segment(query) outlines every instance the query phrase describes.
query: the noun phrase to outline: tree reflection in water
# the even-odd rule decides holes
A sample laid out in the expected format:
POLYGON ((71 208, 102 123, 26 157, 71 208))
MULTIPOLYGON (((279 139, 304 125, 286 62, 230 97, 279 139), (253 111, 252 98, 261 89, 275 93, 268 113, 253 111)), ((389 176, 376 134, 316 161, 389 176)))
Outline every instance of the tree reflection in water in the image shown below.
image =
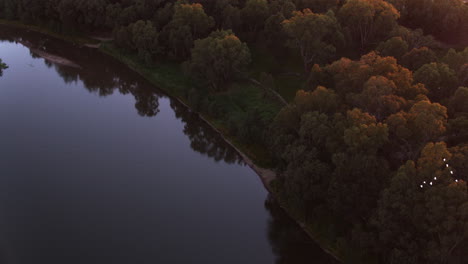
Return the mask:
MULTIPOLYGON (((135 107, 140 116, 153 117, 159 113, 159 98, 164 95, 148 82, 115 60, 92 49, 74 46, 59 40, 52 41, 40 34, 33 32, 26 33, 7 28, 0 30, 0 38, 11 42, 26 41, 36 48, 67 59, 82 67, 78 68, 60 65, 46 60, 43 62, 50 68, 54 68, 66 84, 82 81, 87 90, 102 97, 111 95, 116 91, 122 94, 131 94, 135 99, 135 107)), ((236 151, 232 148, 210 127, 201 120, 197 115, 175 100, 170 100, 170 104, 176 115, 184 124, 184 132, 190 140, 192 149, 217 161, 242 164, 242 160, 236 151)), ((31 52, 31 56, 39 58, 35 53, 31 52)))
MULTIPOLYGON (((159 98, 163 97, 162 93, 156 89, 148 82, 113 59, 89 48, 74 47, 69 44, 59 40, 50 41, 39 33, 17 31, 8 27, 0 29, 0 39, 16 43, 19 39, 27 41, 33 45, 54 55, 66 58, 78 64, 80 68, 69 67, 45 61, 46 67, 53 68, 63 79, 65 83, 74 83, 81 81, 89 92, 94 93, 102 97, 111 95, 116 91, 122 94, 131 94, 135 99, 135 107, 139 115, 147 117, 155 117, 159 111, 159 98)), ((268 236, 273 251, 276 256, 276 264, 291 264, 314 263, 336 263, 331 257, 326 254, 314 243, 310 239, 295 222, 291 220, 270 196, 265 200, 265 207, 270 214, 268 236)), ((184 123, 184 132, 190 140, 192 149, 217 161, 221 161, 231 164, 237 163, 245 165, 239 154, 214 130, 200 119, 198 115, 188 109, 183 105, 175 100, 170 100, 170 106, 174 110, 176 117, 184 123)), ((32 52, 32 57, 39 57, 32 52)))
POLYGON ((269 195, 265 202, 265 208, 270 212, 271 218, 268 224, 268 236, 273 252, 276 256, 276 264, 308 264, 312 263, 325 264, 337 264, 339 263, 330 256, 324 253, 322 249, 317 246, 308 236, 284 211, 273 198, 269 195))
POLYGON ((243 164, 245 165, 241 157, 230 145, 226 143, 220 135, 200 119, 197 114, 188 110, 185 106, 173 100, 171 102, 171 106, 175 113, 176 117, 182 120, 184 124, 184 132, 190 140, 192 149, 207 156, 212 158, 216 161, 223 161, 230 164, 233 163, 243 164))

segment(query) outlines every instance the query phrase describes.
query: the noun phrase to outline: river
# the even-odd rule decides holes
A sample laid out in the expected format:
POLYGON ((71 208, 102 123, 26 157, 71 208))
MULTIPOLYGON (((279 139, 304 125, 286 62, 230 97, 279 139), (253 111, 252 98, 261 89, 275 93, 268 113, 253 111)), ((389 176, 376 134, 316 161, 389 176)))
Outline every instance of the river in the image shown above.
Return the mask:
POLYGON ((258 176, 244 164, 236 152, 193 113, 114 60, 93 49, 75 46, 37 33, 1 26, 0 31, 0 57, 9 67, 0 78, 0 262, 8 264, 46 263, 51 264, 78 264, 216 263, 277 264, 336 263, 310 240, 298 226, 285 215, 265 190, 258 176), (42 58, 44 53, 71 60, 75 65, 55 64, 42 58))

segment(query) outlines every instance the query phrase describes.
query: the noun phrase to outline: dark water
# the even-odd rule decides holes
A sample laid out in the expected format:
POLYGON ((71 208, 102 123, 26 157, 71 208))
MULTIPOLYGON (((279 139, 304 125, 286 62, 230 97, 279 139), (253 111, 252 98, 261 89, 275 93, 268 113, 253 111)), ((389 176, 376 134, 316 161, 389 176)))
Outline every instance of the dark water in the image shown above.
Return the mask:
POLYGON ((0 27, 0 56, 10 67, 0 79, 0 263, 24 264, 41 263, 53 264, 94 263, 132 264, 147 263, 283 263, 291 264, 308 263, 332 263, 333 261, 308 239, 304 234, 278 207, 267 195, 257 175, 241 162, 237 154, 192 113, 166 96, 120 64, 94 50, 74 46, 35 33, 0 27), (77 68, 55 65, 34 54, 19 41, 27 45, 72 60, 82 67, 77 68))

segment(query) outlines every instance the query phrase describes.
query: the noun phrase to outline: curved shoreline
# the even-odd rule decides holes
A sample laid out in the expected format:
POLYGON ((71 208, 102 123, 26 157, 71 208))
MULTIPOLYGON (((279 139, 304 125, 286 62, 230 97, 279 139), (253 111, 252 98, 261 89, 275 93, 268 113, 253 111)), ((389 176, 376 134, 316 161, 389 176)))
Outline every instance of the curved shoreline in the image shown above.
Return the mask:
MULTIPOLYGON (((277 176, 276 172, 270 169, 266 169, 256 165, 254 161, 238 147, 217 127, 206 117, 201 113, 197 111, 194 111, 199 117, 203 121, 221 136, 222 139, 228 144, 241 156, 244 161, 259 177, 266 190, 270 193, 275 200, 277 200, 279 205, 293 221, 297 223, 300 227, 321 249, 339 262, 344 263, 341 257, 330 247, 324 247, 313 233, 313 232, 309 230, 304 222, 295 218, 284 204, 280 202, 277 195, 272 188, 271 184, 277 176)), ((83 43, 83 38, 78 38, 76 39, 64 36, 36 26, 31 26, 18 22, 8 23, 8 21, 0 20, 0 25, 22 28, 26 30, 30 30, 76 44, 77 43, 88 48, 97 49, 102 53, 115 59, 136 73, 149 82, 158 89, 165 93, 168 97, 177 101, 183 105, 189 110, 193 111, 191 107, 181 98, 179 96, 175 95, 161 83, 159 84, 147 76, 141 71, 137 69, 115 54, 103 48, 102 42, 98 43, 83 43)))
MULTIPOLYGON (((270 193, 275 200, 277 200, 279 205, 293 221, 297 223, 302 230, 325 252, 339 262, 344 263, 340 256, 330 248, 324 247, 313 233, 313 232, 308 229, 306 224, 293 216, 288 208, 281 203, 276 192, 271 188, 271 184, 277 176, 276 172, 270 169, 266 169, 259 166, 239 148, 217 127, 211 122, 201 113, 197 111, 194 111, 199 117, 202 120, 216 132, 220 135, 223 140, 228 144, 241 156, 244 161, 259 177, 266 190, 270 193)), ((162 91, 170 98, 182 104, 188 109, 193 111, 191 107, 181 98, 173 94, 168 90, 164 88, 164 85, 155 83, 142 72, 132 66, 111 52, 99 48, 99 51, 117 60, 124 65, 141 76, 143 78, 162 91)))

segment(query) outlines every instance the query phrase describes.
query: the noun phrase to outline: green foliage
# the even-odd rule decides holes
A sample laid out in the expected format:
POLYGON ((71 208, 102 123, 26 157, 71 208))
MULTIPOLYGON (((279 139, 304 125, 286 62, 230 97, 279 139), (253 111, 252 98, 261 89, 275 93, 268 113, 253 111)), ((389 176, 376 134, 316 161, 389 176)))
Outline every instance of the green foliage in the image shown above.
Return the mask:
POLYGON ((393 143, 397 144, 401 158, 406 159, 415 157, 423 146, 428 142, 436 140, 446 132, 447 120, 447 109, 443 106, 437 103, 431 103, 428 99, 417 102, 413 105, 408 112, 399 112, 388 117, 386 121, 389 127, 390 134, 393 138, 393 143))
POLYGON ((331 9, 334 9, 338 7, 340 1, 338 0, 293 0, 298 8, 299 10, 306 9, 310 9, 314 12, 320 13, 324 13, 331 9))
POLYGON ((382 0, 348 0, 339 11, 338 16, 343 27, 349 32, 350 36, 358 46, 364 49, 371 43, 386 39, 397 25, 397 20, 399 17, 398 11, 390 4, 382 0))
POLYGON ((466 87, 459 87, 455 92, 453 96, 450 99, 449 106, 452 113, 468 113, 468 103, 467 105, 468 99, 468 88, 466 87))
POLYGON ((445 1, 434 1, 412 0, 386 0, 393 4, 402 13, 402 23, 413 28, 422 28, 426 34, 430 34, 444 38, 450 41, 456 40, 461 38, 463 34, 458 34, 461 32, 467 32, 468 28, 468 7, 463 0, 445 1))
POLYGON ((447 64, 452 69, 456 71, 458 71, 464 64, 468 64, 468 47, 463 50, 459 52, 457 52, 453 49, 449 49, 449 50, 446 55, 442 58, 442 62, 447 64))
POLYGON ((289 37, 289 45, 293 48, 298 50, 302 58, 305 72, 308 73, 314 63, 320 62, 334 56, 337 47, 342 43, 343 39, 340 27, 333 12, 331 11, 325 14, 315 14, 309 8, 302 11, 297 11, 293 13, 293 17, 283 22, 283 26, 284 30, 289 37))
POLYGON ((270 4, 269 9, 271 14, 273 15, 280 14, 284 17, 286 18, 290 18, 293 14, 293 13, 296 9, 296 5, 290 0, 273 0, 268 4, 270 4))
POLYGON ((230 29, 229 28, 235 29, 239 28, 242 23, 241 16, 241 11, 237 7, 229 6, 223 11, 223 12, 225 20, 224 21, 224 28, 230 29))
POLYGON ((274 15, 270 16, 265 22, 265 31, 264 31, 266 39, 267 39, 267 43, 272 46, 277 46, 282 45, 277 43, 278 38, 279 39, 285 39, 288 37, 287 36, 283 30, 283 26, 282 24, 285 19, 284 15, 279 12, 274 15))
POLYGON ((408 44, 400 37, 394 37, 384 42, 381 42, 376 49, 383 56, 392 56, 400 60, 402 56, 408 52, 408 44))
POLYGON ((434 51, 426 47, 423 47, 419 48, 415 48, 403 55, 401 62, 402 65, 413 71, 415 71, 422 67, 423 65, 438 61, 437 60, 437 57, 434 51))
POLYGON ((387 256, 394 262, 403 263, 451 263, 455 260, 456 250, 466 238, 468 227, 466 223, 468 219, 468 194, 465 182, 455 183, 449 173, 450 169, 445 167, 443 159, 451 160, 451 154, 444 143, 430 143, 423 148, 417 162, 409 161, 399 169, 397 174, 392 180, 390 186, 383 193, 375 219, 375 225, 378 231, 379 239, 384 246, 378 249, 388 252, 387 256), (424 180, 426 182, 421 189, 424 180))
POLYGON ((214 89, 218 90, 224 86, 227 82, 231 81, 244 72, 251 59, 249 50, 246 44, 241 42, 234 34, 232 31, 214 31, 209 37, 195 41, 195 46, 192 50, 191 60, 187 62, 189 71, 193 76, 202 80, 208 80, 214 89))
POLYGON ((164 30, 168 36, 167 40, 167 44, 174 57, 181 59, 188 57, 194 41, 207 35, 214 25, 214 19, 206 14, 202 5, 197 3, 191 4, 187 4, 182 1, 178 1, 175 5, 174 10, 174 14, 171 21, 165 26, 164 30))
POLYGON ((120 28, 114 32, 115 41, 118 46, 126 49, 136 51, 140 59, 144 60, 147 63, 152 63, 155 55, 159 53, 161 48, 159 44, 158 38, 159 34, 156 29, 153 25, 151 21, 141 21, 141 20, 124 27, 120 28))
POLYGON ((454 92, 457 86, 457 77, 455 72, 448 67, 448 65, 441 63, 429 63, 431 64, 426 64, 416 71, 414 75, 415 81, 419 82, 425 85, 430 91, 430 95, 433 99, 440 100, 449 96, 454 92))
POLYGON ((458 85, 463 86, 464 86, 468 85, 468 47, 463 50, 457 53, 455 50, 451 49, 447 52, 446 56, 442 57, 442 62, 446 63, 453 70, 454 70, 457 76, 458 80, 458 85))
POLYGON ((17 15, 16 11, 15 0, 0 0, 0 16, 1 18, 10 19, 15 19, 17 15))
POLYGON ((413 30, 400 25, 399 24, 390 34, 391 36, 396 37, 400 37, 407 42, 410 50, 425 47, 432 49, 440 48, 441 44, 437 41, 436 41, 432 35, 425 35, 421 29, 417 29, 413 30))
POLYGON ((246 27, 250 33, 256 33, 262 29, 264 21, 266 20, 269 14, 269 9, 267 0, 247 0, 245 7, 241 10, 241 14, 242 22, 246 27))

